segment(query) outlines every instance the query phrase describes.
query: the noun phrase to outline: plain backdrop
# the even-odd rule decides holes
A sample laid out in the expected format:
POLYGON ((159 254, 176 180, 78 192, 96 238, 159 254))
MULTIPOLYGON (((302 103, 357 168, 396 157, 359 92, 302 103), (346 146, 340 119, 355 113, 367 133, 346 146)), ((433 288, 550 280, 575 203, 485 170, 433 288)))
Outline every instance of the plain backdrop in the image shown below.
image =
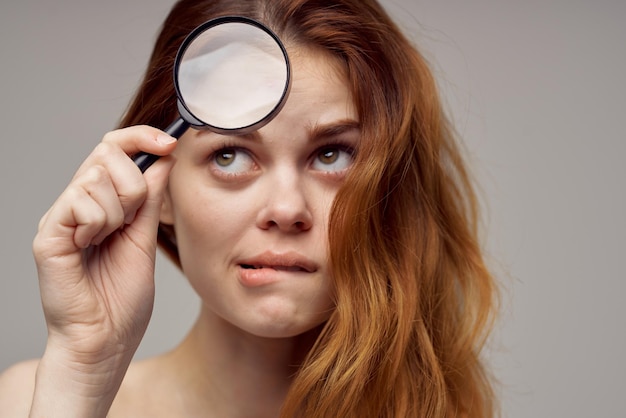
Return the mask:
MULTIPOLYGON (((389 0, 382 2, 431 61, 448 108, 468 151, 468 159, 482 186, 481 196, 485 209, 485 246, 491 265, 503 288, 502 311, 486 356, 499 380, 504 417, 626 417, 623 397, 626 390, 625 275, 626 243, 626 179, 624 122, 626 118, 626 2, 619 0, 473 0, 389 0)), ((46 336, 30 245, 40 217, 66 185, 77 166, 107 131, 115 126, 140 79, 158 28, 173 0, 19 0, 0 5, 0 118, 2 129, 0 148, 0 213, 3 226, 0 235, 0 370, 16 361, 41 356, 46 336)), ((162 258, 158 262, 156 309, 138 357, 144 357, 170 349, 188 330, 199 304, 182 276, 162 258)))

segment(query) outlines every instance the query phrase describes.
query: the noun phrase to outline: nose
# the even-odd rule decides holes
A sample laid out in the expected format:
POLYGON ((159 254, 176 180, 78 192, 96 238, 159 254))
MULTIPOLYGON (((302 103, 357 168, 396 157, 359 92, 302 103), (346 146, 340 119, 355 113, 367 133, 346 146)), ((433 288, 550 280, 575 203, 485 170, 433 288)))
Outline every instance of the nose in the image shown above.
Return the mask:
POLYGON ((308 195, 303 183, 297 174, 290 170, 290 172, 275 173, 277 174, 269 179, 265 188, 265 195, 257 219, 257 224, 259 228, 266 230, 276 229, 284 232, 295 233, 306 231, 312 227, 313 221, 313 215, 309 203, 313 197, 308 195))

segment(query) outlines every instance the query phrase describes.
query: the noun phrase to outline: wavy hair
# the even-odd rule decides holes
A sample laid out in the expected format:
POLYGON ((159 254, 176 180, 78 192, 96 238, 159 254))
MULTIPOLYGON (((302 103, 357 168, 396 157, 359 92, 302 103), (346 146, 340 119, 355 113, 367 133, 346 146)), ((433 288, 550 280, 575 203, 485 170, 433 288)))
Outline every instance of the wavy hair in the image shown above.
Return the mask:
MULTIPOLYGON (((354 166, 334 202, 329 223, 329 249, 336 308, 295 377, 281 412, 284 417, 346 418, 437 417, 492 417, 496 411, 493 383, 480 355, 496 310, 497 292, 495 282, 486 266, 478 240, 479 211, 476 196, 452 128, 444 114, 435 81, 426 61, 375 0, 182 0, 175 4, 160 32, 143 82, 119 126, 146 124, 164 128, 176 117, 176 98, 171 78, 174 57, 185 36, 204 21, 222 15, 233 14, 256 18, 271 27, 286 43, 325 50, 343 65, 359 115, 361 137, 354 166)), ((158 242, 174 262, 179 263, 173 230, 162 224, 158 242)))

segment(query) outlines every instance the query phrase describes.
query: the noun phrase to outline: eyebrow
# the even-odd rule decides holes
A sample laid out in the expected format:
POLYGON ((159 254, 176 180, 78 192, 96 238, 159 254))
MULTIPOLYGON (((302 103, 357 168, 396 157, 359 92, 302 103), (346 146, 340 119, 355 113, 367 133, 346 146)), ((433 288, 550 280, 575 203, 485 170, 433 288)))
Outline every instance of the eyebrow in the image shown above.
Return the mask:
POLYGON ((327 124, 316 124, 309 129, 309 135, 312 141, 339 136, 347 132, 356 131, 360 131, 360 125, 357 121, 350 119, 347 119, 327 124))
MULTIPOLYGON (((329 138, 339 136, 352 131, 360 131, 360 123, 352 119, 345 119, 325 124, 318 124, 308 127, 308 133, 312 143, 329 138)), ((251 140, 257 142, 261 140, 262 136, 257 129, 255 131, 240 135, 237 135, 238 137, 251 140)))

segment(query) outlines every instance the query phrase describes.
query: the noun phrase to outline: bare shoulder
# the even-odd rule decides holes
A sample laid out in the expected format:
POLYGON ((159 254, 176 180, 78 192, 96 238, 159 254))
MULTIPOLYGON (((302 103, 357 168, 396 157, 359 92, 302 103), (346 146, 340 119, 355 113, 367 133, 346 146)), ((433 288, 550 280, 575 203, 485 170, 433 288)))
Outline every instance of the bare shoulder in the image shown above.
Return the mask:
POLYGON ((12 366, 0 374, 0 417, 28 417, 30 410, 35 383, 35 377, 39 360, 31 360, 18 363, 12 366))
POLYGON ((130 366, 109 412, 110 418, 123 417, 148 416, 154 417, 167 416, 172 416, 167 394, 171 394, 170 388, 166 388, 168 380, 164 379, 163 366, 160 358, 153 358, 137 362, 133 362, 130 366))

